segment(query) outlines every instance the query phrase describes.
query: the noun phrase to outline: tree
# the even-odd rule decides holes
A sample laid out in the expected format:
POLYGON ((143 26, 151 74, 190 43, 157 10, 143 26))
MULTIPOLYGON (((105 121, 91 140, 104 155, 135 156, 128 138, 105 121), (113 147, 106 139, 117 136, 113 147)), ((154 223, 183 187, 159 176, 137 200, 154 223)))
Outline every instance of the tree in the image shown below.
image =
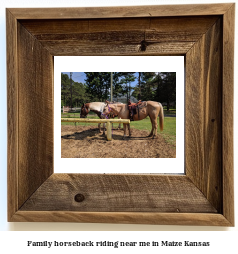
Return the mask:
MULTIPOLYGON (((86 76, 85 83, 86 81, 86 91, 90 98, 90 101, 104 101, 109 99, 110 98, 111 76, 111 72, 85 72, 86 76)), ((132 88, 130 87, 130 83, 134 81, 135 80, 134 73, 114 72, 113 75, 113 97, 116 98, 120 95, 124 95, 127 94, 127 98, 129 98, 130 97, 132 88)))
POLYGON ((61 73, 61 101, 63 106, 69 105, 70 101, 70 80, 68 75, 66 74, 61 73))
POLYGON ((131 90, 134 88, 131 88, 131 82, 134 82, 135 80, 135 75, 134 77, 135 72, 124 72, 120 73, 121 75, 120 83, 119 83, 122 87, 121 91, 123 96, 124 95, 126 94, 127 98, 127 102, 128 100, 129 99, 131 95, 131 90))
POLYGON ((74 107, 78 107, 89 99, 88 98, 86 91, 86 86, 84 84, 76 82, 73 82, 72 92, 73 96, 73 99, 72 97, 74 107))
POLYGON ((155 72, 143 72, 142 75, 141 79, 142 93, 142 99, 147 101, 148 100, 153 100, 155 96, 155 82, 154 84, 155 76, 155 72))
POLYGON ((70 80, 69 76, 66 74, 61 73, 61 105, 64 106, 70 106, 74 107, 78 106, 84 102, 88 100, 87 97, 86 91, 86 87, 85 85, 81 83, 75 82, 72 80, 70 80), (72 100, 72 104, 71 106, 71 102, 72 100))
POLYGON ((171 102, 175 102, 176 104, 176 73, 174 72, 156 72, 158 73, 152 72, 140 72, 138 78, 138 83, 136 87, 135 86, 134 91, 132 95, 139 100, 139 99, 147 101, 150 100, 158 101, 162 103, 166 103, 167 107, 167 111, 168 109, 169 111, 171 102))
POLYGON ((155 81, 155 82, 157 85, 156 93, 155 98, 157 101, 164 102, 167 104, 167 109, 169 112, 170 108, 170 104, 171 102, 175 102, 176 104, 176 73, 174 72, 165 72, 161 73, 158 73, 156 78, 155 81))
POLYGON ((113 96, 117 101, 118 96, 122 95, 123 93, 123 88, 121 80, 123 76, 123 73, 121 72, 113 72, 113 96))
POLYGON ((138 100, 141 100, 141 72, 139 72, 138 79, 138 100))
POLYGON ((86 80, 85 78, 86 84, 86 91, 88 94, 91 101, 103 101, 107 100, 109 96, 110 84, 111 73, 109 72, 85 72, 86 76, 86 80))
POLYGON ((136 87, 135 86, 134 91, 132 95, 139 100, 153 100, 153 99, 155 95, 155 85, 154 81, 155 77, 156 74, 153 72, 140 72, 138 76, 138 83, 136 87))

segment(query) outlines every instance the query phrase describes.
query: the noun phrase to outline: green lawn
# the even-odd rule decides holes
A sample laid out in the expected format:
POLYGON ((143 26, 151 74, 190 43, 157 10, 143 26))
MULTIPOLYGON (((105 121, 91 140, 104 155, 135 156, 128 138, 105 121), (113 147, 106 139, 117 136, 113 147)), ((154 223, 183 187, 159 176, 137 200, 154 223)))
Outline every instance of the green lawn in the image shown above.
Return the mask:
MULTIPOLYGON (((165 117, 164 120, 164 128, 163 132, 160 132, 159 125, 159 119, 157 120, 158 124, 158 133, 161 133, 164 137, 166 140, 175 145, 176 143, 176 117, 165 117)), ((147 118, 141 121, 139 121, 131 122, 131 128, 134 128, 142 130, 146 130, 151 131, 151 123, 149 117, 147 117, 147 118)))
MULTIPOLYGON (((159 119, 157 120, 158 124, 158 133, 159 133, 170 143, 174 145, 176 145, 176 117, 165 117, 164 120, 164 128, 163 132, 160 132, 159 125, 159 119)), ((151 123, 149 117, 146 118, 140 121, 135 121, 131 122, 131 128, 133 128, 141 130, 146 130, 151 131, 151 123)), ((97 126, 99 124, 87 123, 76 123, 78 125, 88 126, 91 125, 97 126)), ((75 117, 72 113, 70 117, 71 118, 79 118, 79 114, 75 114, 75 117)), ((62 125, 75 125, 75 123, 72 123, 63 122, 62 125)), ((99 117, 95 116, 90 116, 90 118, 96 119, 99 117)), ((62 115, 62 118, 67 118, 65 113, 65 115, 62 115)))

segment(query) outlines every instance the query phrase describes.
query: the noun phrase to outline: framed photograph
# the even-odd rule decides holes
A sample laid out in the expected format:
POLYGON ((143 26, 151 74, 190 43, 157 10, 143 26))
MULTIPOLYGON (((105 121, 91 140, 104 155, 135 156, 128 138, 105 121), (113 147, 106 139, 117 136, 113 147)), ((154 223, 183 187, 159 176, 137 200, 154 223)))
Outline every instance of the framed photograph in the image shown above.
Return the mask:
MULTIPOLYGON (((234 29, 235 7, 231 4, 172 5, 127 7, 69 8, 6 8, 7 40, 8 134, 8 220, 12 222, 79 222, 102 223, 126 223, 176 225, 234 226, 233 142, 233 89, 234 55, 234 29), (57 154, 55 136, 55 130, 58 126, 56 116, 59 110, 55 103, 56 86, 59 84, 54 75, 57 59, 66 56, 77 57, 86 62, 89 58, 102 57, 139 58, 142 66, 146 57, 183 57, 183 81, 180 88, 183 94, 182 99, 183 108, 178 111, 182 113, 183 130, 175 136, 184 135, 182 144, 176 143, 176 151, 182 151, 184 173, 177 173, 178 164, 171 165, 150 159, 143 164, 146 170, 140 170, 138 165, 133 166, 127 160, 105 159, 93 162, 91 158, 79 159, 77 164, 78 172, 69 172, 73 166, 69 164, 63 164, 70 169, 63 173, 58 173, 57 154), (119 168, 112 171, 114 165, 119 168), (170 166, 174 171, 167 171, 170 166), (100 164, 101 170, 96 171, 100 164)), ((60 71, 93 71, 86 69, 70 69, 60 71)), ((106 69, 102 71, 119 71, 119 69, 106 69)), ((148 71, 135 68, 130 71, 148 71)), ((110 66, 116 65, 114 60, 110 66)), ((153 59, 154 65, 159 64, 153 59)))
MULTIPOLYGON (((63 57, 54 57, 54 108, 62 109, 54 112, 54 173, 148 173, 184 174, 184 56, 83 56, 63 57), (129 140, 128 129, 124 137, 123 125, 113 124, 112 133, 112 142, 106 142, 106 132, 103 136, 103 129, 99 133, 98 123, 87 123, 88 120, 98 121, 99 117, 95 112, 100 115, 101 107, 105 107, 105 100, 110 99, 110 91, 111 73, 113 73, 112 79, 113 87, 112 91, 114 103, 127 104, 129 99, 134 103, 138 102, 137 88, 139 90, 139 74, 141 87, 140 94, 142 101, 159 101, 161 97, 163 105, 163 119, 158 118, 158 134, 156 139, 148 136, 152 128, 149 116, 143 114, 143 109, 148 109, 144 104, 139 109, 139 116, 144 120, 138 121, 131 121, 130 125, 131 135, 129 140), (92 107, 94 112, 87 111, 84 116, 80 113, 83 103, 93 102, 92 107), (63 105, 70 105, 72 97, 72 106, 67 106, 73 110, 63 112, 63 105), (158 166, 148 168, 149 164, 154 164, 158 166), (114 70, 114 72, 101 72, 104 70, 114 70), (170 97, 169 110, 166 103, 170 97), (162 122, 164 131, 159 130, 162 122), (61 119, 68 120, 61 125, 61 119), (101 103, 95 105, 94 101, 101 101, 101 103), (75 120, 85 120, 76 124, 75 120), (102 98, 97 99, 99 93, 102 98), (96 112, 96 105, 100 106, 96 112), (77 72, 79 69, 86 72, 77 72), (142 71, 127 73, 130 71, 142 71), (126 166, 122 166, 125 162, 126 166)), ((123 110, 127 112, 127 107, 123 106, 123 110)))

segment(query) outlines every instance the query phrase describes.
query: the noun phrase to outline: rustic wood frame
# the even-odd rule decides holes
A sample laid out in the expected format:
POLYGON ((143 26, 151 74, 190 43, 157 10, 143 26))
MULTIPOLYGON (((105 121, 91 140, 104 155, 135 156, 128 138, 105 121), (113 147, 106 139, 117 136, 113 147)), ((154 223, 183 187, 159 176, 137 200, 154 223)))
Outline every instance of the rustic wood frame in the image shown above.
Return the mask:
POLYGON ((234 226, 233 153, 233 83, 234 61, 234 30, 235 4, 149 6, 131 7, 75 8, 51 8, 47 9, 37 8, 11 8, 6 10, 7 35, 8 147, 8 220, 12 222, 78 222, 131 223, 174 225, 197 225, 234 226), (53 174, 53 57, 58 55, 186 55, 186 78, 185 125, 186 175, 151 175, 53 174))

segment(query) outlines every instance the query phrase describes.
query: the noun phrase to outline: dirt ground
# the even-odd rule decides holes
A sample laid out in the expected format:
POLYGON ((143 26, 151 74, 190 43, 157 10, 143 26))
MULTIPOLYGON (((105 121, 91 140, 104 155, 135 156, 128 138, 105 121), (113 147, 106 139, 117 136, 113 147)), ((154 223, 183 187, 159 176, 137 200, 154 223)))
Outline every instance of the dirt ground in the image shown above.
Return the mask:
POLYGON ((123 129, 119 130, 113 129, 112 141, 107 141, 107 138, 101 133, 99 133, 99 129, 95 126, 83 126, 61 125, 61 157, 64 158, 176 158, 176 150, 175 146, 166 142, 162 135, 158 134, 157 138, 153 139, 149 136, 148 138, 149 132, 135 129, 131 129, 132 134, 130 138, 127 136, 125 140, 123 140, 123 129))

